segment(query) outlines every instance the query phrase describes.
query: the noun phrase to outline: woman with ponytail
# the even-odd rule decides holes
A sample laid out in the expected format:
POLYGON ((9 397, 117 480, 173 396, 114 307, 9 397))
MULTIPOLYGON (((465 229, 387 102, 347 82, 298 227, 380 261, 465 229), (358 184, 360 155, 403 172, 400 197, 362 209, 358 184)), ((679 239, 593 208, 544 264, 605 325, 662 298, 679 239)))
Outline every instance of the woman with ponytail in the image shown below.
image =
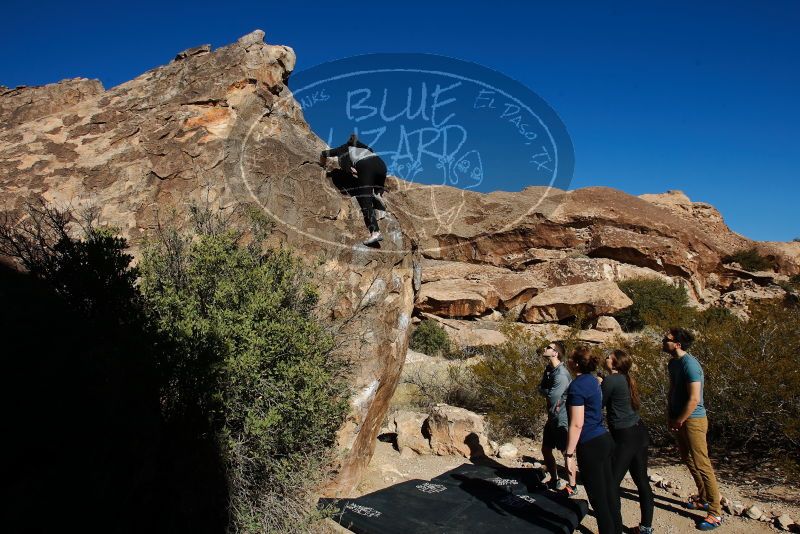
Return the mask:
POLYGON ((639 529, 640 534, 651 534, 654 503, 653 495, 649 482, 647 472, 649 437, 647 428, 639 416, 640 398, 635 379, 630 372, 634 361, 624 350, 615 350, 606 357, 605 366, 610 374, 602 381, 603 404, 606 408, 608 425, 615 443, 612 465, 616 483, 620 484, 626 472, 630 471, 632 479, 638 490, 641 514, 639 529))

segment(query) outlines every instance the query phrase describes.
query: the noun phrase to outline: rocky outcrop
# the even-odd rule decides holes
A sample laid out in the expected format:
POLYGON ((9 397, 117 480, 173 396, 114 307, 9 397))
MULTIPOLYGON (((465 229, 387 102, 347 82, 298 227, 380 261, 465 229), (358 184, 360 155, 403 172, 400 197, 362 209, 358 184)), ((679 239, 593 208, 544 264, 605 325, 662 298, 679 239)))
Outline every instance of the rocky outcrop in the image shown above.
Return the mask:
POLYGON ((399 411, 392 415, 390 422, 390 430, 396 434, 396 442, 398 450, 402 454, 406 453, 406 449, 417 454, 431 454, 431 449, 429 441, 424 435, 423 427, 428 417, 427 413, 408 411, 399 411))
POLYGON ((423 284, 419 292, 417 300, 417 309, 424 312, 428 312, 447 317, 460 317, 479 316, 496 307, 499 303, 499 299, 492 286, 479 281, 467 280, 447 279, 423 284))
POLYGON ((425 430, 430 440, 430 445, 433 452, 438 455, 460 455, 468 458, 492 455, 494 451, 486 435, 485 423, 481 416, 465 409, 437 403, 433 408, 425 424, 425 430))
POLYGON ((324 143, 309 129, 285 84, 296 62, 290 47, 265 44, 260 30, 216 51, 205 45, 180 52, 172 62, 104 92, 98 81, 77 79, 35 88, 2 89, 0 104, 0 210, 16 210, 30 194, 41 194, 48 200, 77 209, 88 206, 99 208, 99 221, 118 227, 136 252, 143 236, 174 209, 180 222, 186 220, 191 202, 227 212, 243 202, 256 207, 276 221, 272 244, 286 244, 316 264, 325 312, 337 337, 339 355, 352 362, 350 415, 338 434, 340 465, 330 493, 347 494, 357 483, 372 454, 377 434, 402 371, 413 304, 414 231, 400 213, 385 222, 386 236, 379 251, 357 245, 366 233, 356 200, 343 194, 317 162, 324 143))
MULTIPOLYGON (((566 259, 611 260, 624 268, 642 268, 641 274, 653 275, 686 280, 694 298, 702 300, 706 287, 714 283, 713 276, 722 271, 722 259, 734 251, 754 247, 770 258, 784 275, 800 273, 800 243, 756 243, 732 232, 712 206, 689 201, 682 193, 636 197, 611 188, 593 187, 566 192, 539 187, 530 187, 516 193, 498 192, 484 194, 447 187, 403 187, 396 181, 393 202, 398 208, 412 214, 428 213, 432 195, 438 205, 459 205, 458 215, 446 225, 434 218, 414 216, 411 220, 419 236, 422 253, 428 258, 524 270, 531 267, 550 270, 553 262, 566 259)), ((578 284, 597 278, 569 281, 578 284)))
POLYGON ((615 282, 592 282, 552 288, 545 291, 528 301, 522 313, 523 320, 533 323, 554 322, 574 317, 580 317, 591 319, 603 315, 616 313, 632 305, 630 298, 622 292, 615 282))

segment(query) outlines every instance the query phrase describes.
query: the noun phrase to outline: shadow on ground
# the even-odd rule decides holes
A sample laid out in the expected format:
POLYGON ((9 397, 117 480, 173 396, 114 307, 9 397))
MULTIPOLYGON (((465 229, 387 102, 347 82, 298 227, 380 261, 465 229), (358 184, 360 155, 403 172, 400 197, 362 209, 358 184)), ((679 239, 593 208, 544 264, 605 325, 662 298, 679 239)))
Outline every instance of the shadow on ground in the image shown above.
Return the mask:
POLYGON ((227 523, 225 486, 220 456, 211 438, 201 436, 192 422, 168 426, 160 414, 158 379, 146 337, 130 326, 117 327, 113 317, 89 318, 74 311, 43 283, 0 264, 0 338, 2 342, 2 401, 6 452, 1 474, 5 490, 3 532, 223 532, 227 523))

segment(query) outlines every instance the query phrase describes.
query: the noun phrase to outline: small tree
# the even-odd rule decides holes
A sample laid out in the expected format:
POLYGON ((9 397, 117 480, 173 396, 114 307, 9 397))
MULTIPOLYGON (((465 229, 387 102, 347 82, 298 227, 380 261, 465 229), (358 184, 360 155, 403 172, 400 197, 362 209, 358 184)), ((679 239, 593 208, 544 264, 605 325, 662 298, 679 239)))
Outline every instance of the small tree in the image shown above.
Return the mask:
POLYGON ((664 328, 674 324, 685 324, 691 317, 693 311, 688 305, 688 296, 683 286, 675 286, 661 279, 640 278, 620 282, 618 287, 633 301, 633 305, 615 315, 623 330, 627 332, 639 331, 647 324, 664 328))
POLYGON ((310 492, 322 476, 334 438, 347 410, 348 391, 343 376, 344 364, 330 354, 334 342, 314 314, 318 296, 307 270, 288 250, 262 250, 260 237, 263 226, 258 218, 247 233, 235 230, 231 223, 209 215, 205 210, 195 210, 195 231, 182 233, 174 228, 163 228, 146 246, 142 262, 142 290, 150 317, 165 341, 163 361, 170 382, 165 397, 170 417, 207 417, 210 431, 217 435, 224 456, 230 494, 230 519, 233 532, 284 532, 305 530, 312 515, 310 492))
POLYGON ((545 402, 538 392, 544 364, 536 351, 546 344, 546 340, 533 337, 520 326, 508 324, 502 328, 508 339, 504 344, 488 349, 482 361, 471 367, 475 380, 479 398, 485 406, 492 433, 501 439, 517 436, 537 437, 541 429, 540 420, 545 411, 545 402))
POLYGON ((453 351, 453 345, 446 331, 438 324, 433 320, 424 320, 415 328, 411 336, 410 343, 410 348, 416 351, 432 356, 449 356, 453 351))
POLYGON ((769 271, 773 270, 773 265, 771 261, 760 254, 754 246, 753 248, 741 250, 734 253, 723 258, 723 263, 738 263, 744 270, 756 272, 757 271, 769 271))

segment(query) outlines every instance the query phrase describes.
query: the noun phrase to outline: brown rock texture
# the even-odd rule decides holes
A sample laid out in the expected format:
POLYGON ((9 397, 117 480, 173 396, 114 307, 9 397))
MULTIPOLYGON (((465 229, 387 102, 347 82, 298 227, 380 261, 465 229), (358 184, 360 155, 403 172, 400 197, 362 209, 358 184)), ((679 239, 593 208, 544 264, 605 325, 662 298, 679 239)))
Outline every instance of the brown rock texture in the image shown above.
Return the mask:
POLYGON ((179 220, 186 220, 191 202, 227 212, 243 201, 255 205, 277 221, 272 242, 287 245, 316 265, 340 355, 353 362, 351 412, 339 433, 340 467, 329 491, 344 496, 356 485, 372 454, 376 438, 402 370, 414 297, 414 229, 391 216, 386 222, 384 240, 379 251, 357 245, 367 234, 355 200, 342 194, 316 162, 325 145, 311 132, 285 83, 295 64, 294 52, 289 47, 264 44, 262 31, 256 31, 214 52, 206 45, 180 52, 172 62, 104 92, 99 82, 79 79, 43 86, 0 91, 0 210, 18 210, 29 196, 37 193, 62 206, 100 208, 99 221, 118 227, 136 252, 145 233, 155 225, 158 217, 176 210, 179 220))
POLYGON ((628 269, 638 267, 653 275, 689 280, 695 298, 700 299, 707 285, 714 283, 709 277, 723 271, 722 258, 732 252, 754 246, 773 261, 778 271, 788 275, 800 273, 800 244, 755 242, 731 231, 725 224, 717 210, 708 204, 692 202, 680 192, 638 197, 607 187, 591 187, 567 192, 539 187, 530 187, 518 192, 494 192, 485 194, 442 186, 408 186, 397 180, 392 187, 397 190, 392 199, 394 205, 408 213, 420 240, 421 252, 428 258, 524 270, 531 266, 549 269, 554 261, 582 258, 586 260, 612 260, 628 269), (432 201, 438 206, 459 206, 458 214, 445 221, 430 216, 432 201))
POLYGON ((425 425, 425 431, 430 437, 430 445, 434 454, 441 455, 460 455, 466 458, 489 455, 494 452, 486 435, 485 423, 481 416, 465 409, 442 404, 438 404, 433 407, 425 425))
POLYGON ((613 282, 606 281, 602 282, 592 282, 552 288, 545 291, 528 301, 522 313, 523 320, 532 323, 554 322, 573 317, 580 316, 589 319, 618 312, 632 305, 632 300, 613 282))

